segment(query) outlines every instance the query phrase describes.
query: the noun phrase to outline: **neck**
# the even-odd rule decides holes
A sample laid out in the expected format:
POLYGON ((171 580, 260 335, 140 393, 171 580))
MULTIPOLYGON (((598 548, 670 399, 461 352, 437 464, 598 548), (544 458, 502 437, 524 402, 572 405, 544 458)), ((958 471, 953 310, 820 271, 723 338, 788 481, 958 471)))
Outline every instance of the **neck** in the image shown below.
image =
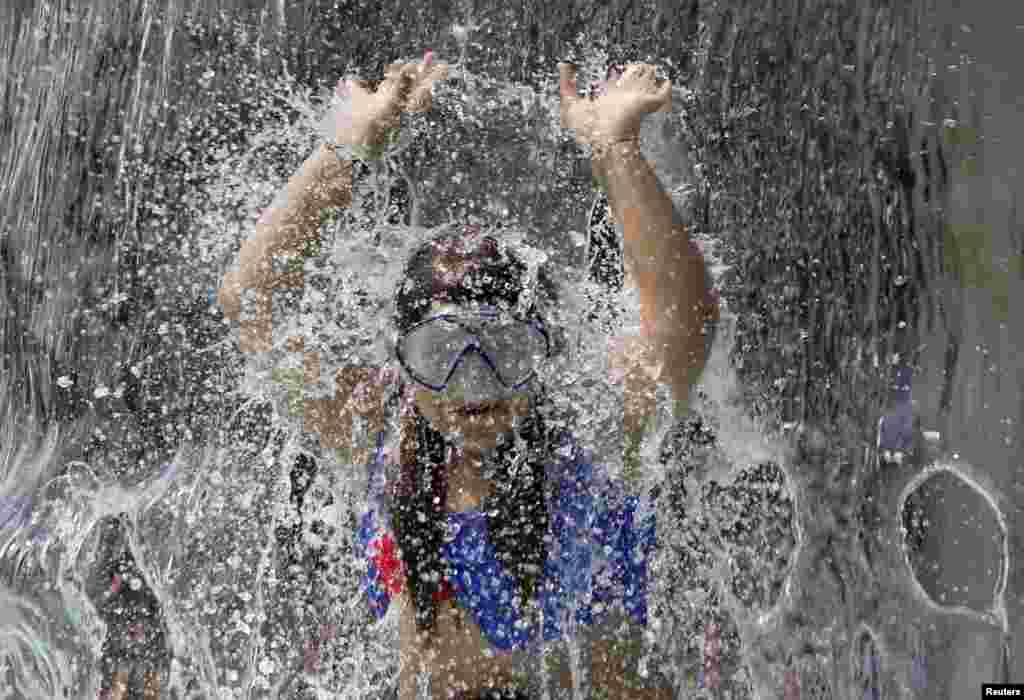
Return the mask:
POLYGON ((491 491, 491 484, 482 474, 482 457, 478 455, 459 455, 455 454, 449 462, 447 507, 449 511, 455 511, 478 510, 491 491))

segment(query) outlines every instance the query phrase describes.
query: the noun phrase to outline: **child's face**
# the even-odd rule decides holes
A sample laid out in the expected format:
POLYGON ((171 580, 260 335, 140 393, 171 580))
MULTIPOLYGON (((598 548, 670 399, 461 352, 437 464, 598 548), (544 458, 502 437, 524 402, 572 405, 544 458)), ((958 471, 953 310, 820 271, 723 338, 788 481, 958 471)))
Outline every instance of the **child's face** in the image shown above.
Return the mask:
MULTIPOLYGON (((454 380, 445 391, 438 392, 414 383, 414 400, 419 411, 430 423, 433 428, 446 435, 452 435, 461 432, 465 441, 464 450, 467 454, 482 454, 496 447, 500 436, 508 434, 529 415, 530 407, 529 394, 524 392, 505 392, 504 398, 487 402, 482 412, 469 411, 457 388, 454 380)), ((431 315, 455 311, 469 310, 435 302, 432 306, 431 315)), ((470 354, 463 358, 463 362, 482 362, 481 357, 470 354)), ((456 372, 461 372, 465 368, 461 367, 456 372)))
POLYGON ((498 444, 499 437, 509 433, 528 415, 530 409, 528 396, 523 395, 496 402, 481 414, 466 414, 464 405, 447 400, 444 394, 419 386, 415 390, 415 402, 420 412, 430 423, 433 428, 446 435, 451 435, 462 432, 464 440, 464 451, 468 454, 483 454, 495 448, 498 444))

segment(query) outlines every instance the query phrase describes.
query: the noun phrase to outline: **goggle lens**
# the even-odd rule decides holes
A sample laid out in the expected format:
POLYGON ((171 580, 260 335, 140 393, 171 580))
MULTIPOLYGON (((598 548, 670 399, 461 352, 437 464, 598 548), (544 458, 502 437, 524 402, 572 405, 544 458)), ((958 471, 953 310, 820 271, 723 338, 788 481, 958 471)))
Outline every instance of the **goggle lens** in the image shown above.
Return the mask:
POLYGON ((502 382, 510 388, 528 380, 548 354, 548 340, 542 331, 531 323, 522 320, 478 315, 465 317, 449 315, 431 320, 410 330, 400 342, 400 350, 407 367, 416 379, 433 386, 442 386, 465 349, 479 340, 480 348, 493 364, 502 382))

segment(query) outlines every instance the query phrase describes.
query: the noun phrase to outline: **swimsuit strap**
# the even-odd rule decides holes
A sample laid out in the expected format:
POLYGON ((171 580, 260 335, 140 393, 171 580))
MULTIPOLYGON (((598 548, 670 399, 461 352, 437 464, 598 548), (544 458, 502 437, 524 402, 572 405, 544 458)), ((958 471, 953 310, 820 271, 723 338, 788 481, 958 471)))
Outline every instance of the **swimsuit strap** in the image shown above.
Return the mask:
MULTIPOLYGON (((515 600, 516 580, 500 563, 488 533, 486 514, 476 511, 448 514, 449 533, 442 550, 448 572, 435 600, 454 598, 471 616, 495 650, 507 651, 528 646, 538 633, 548 642, 562 637, 571 618, 582 627, 602 620, 612 604, 619 604, 639 625, 646 625, 647 560, 656 543, 654 516, 640 512, 638 498, 620 493, 601 468, 593 466, 570 435, 567 451, 549 473, 558 483, 557 498, 549 502, 550 524, 555 543, 547 553, 538 592, 543 615, 543 630, 523 620, 515 600)), ((383 485, 382 442, 379 435, 377 458, 371 468, 371 498, 357 535, 357 541, 368 561, 365 588, 371 609, 379 620, 387 612, 391 598, 403 589, 402 565, 388 520, 383 495, 372 493, 383 485)))

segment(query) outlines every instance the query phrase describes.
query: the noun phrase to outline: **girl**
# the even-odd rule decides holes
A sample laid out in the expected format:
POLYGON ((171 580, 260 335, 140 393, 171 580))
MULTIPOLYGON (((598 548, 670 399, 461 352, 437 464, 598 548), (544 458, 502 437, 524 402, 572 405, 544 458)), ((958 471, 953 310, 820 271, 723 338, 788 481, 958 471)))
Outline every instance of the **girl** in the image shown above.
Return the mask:
MULTIPOLYGON (((368 561, 366 588, 370 609, 378 618, 396 604, 400 621, 400 680, 397 695, 403 700, 417 698, 417 675, 428 671, 432 698, 540 697, 533 645, 585 630, 583 649, 594 697, 669 698, 673 691, 662 676, 638 674, 639 639, 646 622, 646 561, 655 543, 654 516, 640 517, 636 502, 587 458, 568 431, 555 429, 536 371, 561 348, 558 331, 545 323, 545 304, 557 303, 552 282, 542 268, 533 287, 524 280, 525 260, 511 247, 471 226, 442 231, 412 255, 395 296, 394 358, 400 370, 401 424, 396 446, 388 445, 379 383, 364 369, 338 373, 335 399, 306 402, 305 426, 319 433, 323 447, 346 447, 354 413, 367 416, 378 447, 371 460, 369 506, 356 537, 368 561)), ((562 65, 562 122, 595 151, 595 170, 607 185, 613 211, 624 229, 627 272, 640 291, 644 334, 618 340, 613 361, 625 375, 626 432, 635 432, 653 408, 652 364, 672 387, 677 406, 686 404, 689 388, 703 367, 711 340, 703 325, 718 318, 702 259, 673 215, 672 205, 639 152, 637 136, 641 115, 666 107, 670 85, 658 85, 649 66, 630 66, 596 101, 577 98, 572 67, 562 65)), ((227 315, 238 315, 242 287, 257 289, 257 317, 242 324, 242 350, 269 350, 269 290, 283 281, 268 272, 273 254, 298 249, 314 236, 323 207, 349 205, 352 165, 325 146, 307 162, 289 185, 287 199, 258 222, 256 236, 242 247, 239 270, 227 274, 219 297, 227 315)), ((339 140, 357 147, 362 158, 374 158, 402 111, 430 109, 430 82, 445 76, 444 66, 432 67, 428 56, 423 65, 392 65, 385 80, 374 92, 366 84, 349 82, 354 107, 338 127, 339 140)), ((548 678, 564 691, 572 687, 571 665, 565 654, 552 662, 548 678)))

